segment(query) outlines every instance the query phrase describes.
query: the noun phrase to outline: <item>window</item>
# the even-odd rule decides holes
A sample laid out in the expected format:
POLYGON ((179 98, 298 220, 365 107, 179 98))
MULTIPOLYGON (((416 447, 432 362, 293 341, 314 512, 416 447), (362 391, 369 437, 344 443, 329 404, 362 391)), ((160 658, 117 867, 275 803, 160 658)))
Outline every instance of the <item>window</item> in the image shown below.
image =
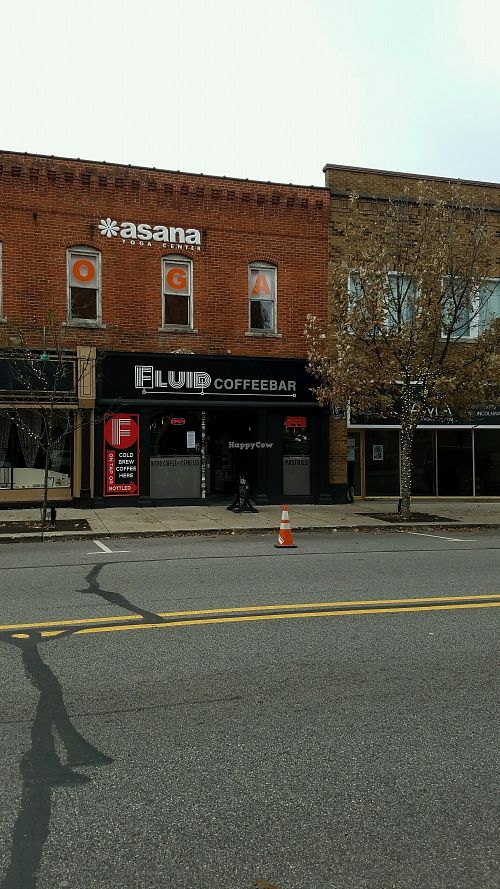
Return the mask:
POLYGON ((84 247, 76 247, 68 250, 67 257, 68 271, 68 322, 75 324, 101 323, 100 268, 100 252, 84 247))
POLYGON ((192 261, 172 256, 163 259, 162 266, 163 314, 163 327, 175 327, 192 328, 193 320, 192 291, 192 261))
POLYGON ((454 339, 469 338, 477 333, 477 320, 473 331, 471 323, 474 312, 472 303, 472 299, 466 291, 465 285, 461 279, 448 276, 443 279, 443 315, 444 325, 443 336, 446 336, 451 325, 450 337, 454 339))
POLYGON ((373 332, 379 329, 373 325, 370 311, 365 296, 365 292, 359 271, 351 271, 348 276, 348 291, 349 309, 354 315, 350 317, 353 323, 350 327, 351 333, 355 332, 360 333, 360 325, 366 325, 365 334, 372 336, 373 332))
POLYGON ((376 318, 376 314, 380 314, 381 321, 385 319, 385 327, 390 330, 400 330, 402 324, 412 322, 417 290, 411 277, 395 272, 388 272, 386 279, 384 274, 367 276, 367 292, 366 297, 360 271, 350 271, 348 278, 349 305, 352 310, 357 306, 360 313, 359 317, 366 319, 370 334, 380 329, 380 325, 373 326, 373 322, 376 318), (378 300, 374 297, 383 291, 378 300))
POLYGON ((496 318, 500 318, 500 278, 489 278, 484 281, 479 291, 478 296, 479 333, 483 333, 491 321, 496 318))
POLYGON ((274 333, 276 329, 276 267, 267 263, 252 263, 249 267, 248 283, 249 301, 249 331, 274 333))
POLYGON ((48 440, 41 413, 35 410, 21 408, 15 410, 15 417, 10 418, 5 411, 0 411, 0 489, 43 488, 44 484, 46 451, 49 450, 49 463, 47 483, 49 487, 69 487, 71 478, 72 419, 71 412, 63 410, 55 410, 52 417, 52 430, 50 440, 48 440))
POLYGON ((401 325, 412 321, 415 303, 416 289, 411 277, 390 271, 387 276, 388 280, 388 290, 386 300, 386 310, 387 326, 390 328, 400 329, 401 325))
MULTIPOLYGON (((443 280, 444 306, 444 318, 452 318, 458 306, 458 310, 451 334, 452 338, 474 338, 483 333, 493 319, 500 317, 500 278, 485 278, 475 295, 464 294, 460 284, 448 277, 443 280)), ((443 335, 447 332, 445 327, 443 335)))
POLYGON ((348 278, 349 303, 352 306, 358 301, 363 299, 364 295, 364 290, 361 281, 360 273, 356 271, 350 271, 348 278))

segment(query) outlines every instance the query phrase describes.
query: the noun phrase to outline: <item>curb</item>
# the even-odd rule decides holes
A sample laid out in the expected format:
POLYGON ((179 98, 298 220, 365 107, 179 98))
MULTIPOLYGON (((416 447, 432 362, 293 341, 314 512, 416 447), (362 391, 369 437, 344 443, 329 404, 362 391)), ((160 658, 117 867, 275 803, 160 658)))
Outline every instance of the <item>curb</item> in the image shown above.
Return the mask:
MULTIPOLYGON (((76 532, 45 532, 43 542, 63 542, 71 540, 106 539, 149 538, 157 537, 162 538, 190 537, 239 536, 246 534, 278 534, 278 529, 267 527, 247 527, 245 528, 228 528, 196 529, 132 530, 114 532, 95 530, 76 532)), ((492 530, 500 530, 500 523, 463 523, 453 522, 453 524, 433 523, 420 524, 416 523, 406 524, 402 522, 373 525, 368 524, 329 526, 294 526, 293 533, 382 533, 400 533, 404 531, 418 531, 422 532, 439 531, 458 532, 492 530)), ((0 544, 31 542, 42 542, 40 531, 9 535, 0 533, 0 544)))

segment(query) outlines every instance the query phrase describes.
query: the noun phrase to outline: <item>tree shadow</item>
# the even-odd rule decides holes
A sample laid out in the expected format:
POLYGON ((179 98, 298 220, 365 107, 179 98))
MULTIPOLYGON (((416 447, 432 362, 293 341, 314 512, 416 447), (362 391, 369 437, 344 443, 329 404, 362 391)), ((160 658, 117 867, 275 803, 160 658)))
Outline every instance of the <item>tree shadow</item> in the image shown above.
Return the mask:
MULTIPOLYGON (((0 633, 0 642, 19 649, 26 678, 40 693, 31 730, 31 747, 20 759, 22 786, 20 809, 13 830, 10 860, 6 873, 0 884, 0 889, 36 889, 43 848, 49 833, 53 788, 60 786, 75 786, 87 784, 92 780, 74 769, 79 766, 109 765, 114 761, 101 752, 82 736, 72 724, 65 706, 60 682, 40 655, 39 646, 62 639, 79 632, 82 625, 59 631, 55 636, 44 636, 42 630, 12 631, 0 633), (67 756, 66 764, 62 762, 56 751, 54 732, 62 740, 67 756)), ((147 623, 161 623, 165 620, 159 615, 135 605, 119 593, 102 589, 99 582, 99 574, 108 562, 93 567, 86 576, 88 587, 79 591, 85 594, 98 596, 111 604, 138 615, 147 623)))
POLYGON ((94 566, 85 578, 88 584, 88 588, 77 591, 87 595, 95 595, 114 605, 143 617, 144 621, 150 623, 162 623, 165 619, 158 614, 142 608, 134 604, 122 595, 116 592, 102 589, 99 582, 99 574, 105 566, 114 562, 105 562, 94 566))
POLYGON ((0 889, 35 889, 44 846, 49 832, 53 788, 62 785, 82 785, 91 782, 90 777, 73 770, 78 766, 110 765, 114 760, 98 750, 75 729, 67 713, 60 682, 38 652, 40 643, 53 642, 77 632, 75 628, 63 631, 56 636, 43 638, 41 632, 31 631, 24 633, 0 633, 0 642, 19 648, 26 677, 40 693, 31 730, 31 747, 20 759, 22 786, 20 810, 13 829, 10 860, 4 877, 0 884, 0 889), (67 754, 66 765, 61 761, 56 750, 54 732, 61 739, 67 754))

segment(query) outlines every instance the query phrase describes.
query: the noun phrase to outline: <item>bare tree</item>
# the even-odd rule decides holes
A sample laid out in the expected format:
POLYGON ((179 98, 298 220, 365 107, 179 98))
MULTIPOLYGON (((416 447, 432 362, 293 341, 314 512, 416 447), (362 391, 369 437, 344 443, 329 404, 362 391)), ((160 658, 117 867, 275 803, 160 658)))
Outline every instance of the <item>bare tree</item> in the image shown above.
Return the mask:
POLYGON ((79 392, 88 385, 94 386, 96 361, 94 348, 78 348, 76 340, 71 343, 67 329, 50 316, 40 331, 42 341, 36 342, 32 329, 28 337, 23 328, 14 332, 11 326, 0 349, 0 353, 11 392, 0 409, 15 424, 24 443, 24 449, 31 452, 34 458, 37 452, 41 451, 44 457, 43 468, 42 501, 40 507, 42 541, 46 530, 49 498, 49 479, 51 466, 57 463, 68 434, 73 431, 74 423, 80 425, 84 422, 77 410, 79 392))
POLYGON ((494 219, 485 209, 473 206, 460 188, 450 186, 447 195, 438 186, 419 182, 416 196, 406 191, 400 198, 373 202, 370 210, 353 194, 343 218, 337 219, 342 239, 340 249, 331 252, 329 279, 329 322, 324 329, 315 316, 309 316, 306 327, 310 371, 318 381, 315 391, 320 402, 339 408, 393 418, 401 427, 401 498, 403 518, 411 517, 412 447, 416 428, 429 409, 447 406, 465 417, 474 409, 496 400, 499 380, 500 311, 496 275, 494 219))

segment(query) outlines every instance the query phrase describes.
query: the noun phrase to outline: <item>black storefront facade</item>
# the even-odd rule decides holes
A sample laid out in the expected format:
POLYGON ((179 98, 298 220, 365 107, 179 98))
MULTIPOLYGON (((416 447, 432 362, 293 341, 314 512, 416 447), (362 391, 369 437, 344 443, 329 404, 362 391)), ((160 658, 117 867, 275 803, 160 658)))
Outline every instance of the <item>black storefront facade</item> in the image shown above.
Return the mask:
MULTIPOLYGON (((458 416, 447 406, 429 409, 415 432, 412 455, 412 494, 416 497, 470 497, 500 498, 500 405, 492 405, 487 408, 479 408, 466 418, 458 416)), ((347 449, 349 476, 355 495, 361 497, 399 497, 401 470, 401 430, 395 418, 357 416, 349 419, 347 434, 347 449)))
POLYGON ((203 503, 230 503, 234 498, 241 475, 247 479, 252 501, 258 505, 286 502, 297 503, 329 503, 328 464, 328 411, 318 405, 311 391, 312 382, 303 361, 292 359, 206 356, 189 354, 113 353, 102 358, 97 389, 97 409, 103 416, 103 423, 95 429, 95 504, 102 506, 189 505, 203 503))

